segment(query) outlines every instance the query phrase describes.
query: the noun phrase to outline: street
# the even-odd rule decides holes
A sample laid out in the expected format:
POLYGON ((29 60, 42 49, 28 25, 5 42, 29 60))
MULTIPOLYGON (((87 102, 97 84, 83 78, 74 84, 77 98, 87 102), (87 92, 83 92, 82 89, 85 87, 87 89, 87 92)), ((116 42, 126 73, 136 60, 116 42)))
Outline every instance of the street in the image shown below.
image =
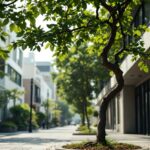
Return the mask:
POLYGON ((75 130, 78 127, 74 126, 64 126, 66 127, 62 127, 52 128, 48 130, 42 130, 34 131, 33 133, 23 132, 18 132, 9 134, 5 134, 1 133, 0 136, 0 150, 56 150, 60 149, 61 145, 63 145, 66 143, 80 141, 82 140, 95 139, 95 136, 73 136, 72 134, 75 130))
MULTIPOLYGON (((72 135, 72 133, 76 131, 77 126, 64 126, 66 127, 62 127, 52 128, 48 130, 43 130, 33 131, 33 133, 24 132, 6 133, 0 133, 0 150, 62 150, 61 147, 63 145, 67 143, 79 142, 80 141, 95 140, 97 136, 93 135, 88 136, 82 135, 72 135)), ((135 134, 122 134, 111 130, 107 130, 108 135, 107 138, 114 141, 132 144, 138 145, 142 147, 143 147, 144 150, 150 150, 150 145, 149 140, 150 142, 150 136, 139 135, 135 134)))

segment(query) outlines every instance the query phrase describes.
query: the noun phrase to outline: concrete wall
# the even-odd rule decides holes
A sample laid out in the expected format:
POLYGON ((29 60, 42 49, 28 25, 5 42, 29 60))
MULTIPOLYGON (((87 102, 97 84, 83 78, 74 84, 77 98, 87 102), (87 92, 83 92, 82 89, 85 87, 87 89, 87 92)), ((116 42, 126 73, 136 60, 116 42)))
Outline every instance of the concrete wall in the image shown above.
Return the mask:
POLYGON ((31 92, 30 94, 31 90, 30 91, 31 87, 31 80, 29 79, 23 79, 23 83, 25 90, 25 103, 31 104, 30 103, 30 96, 31 92))
POLYGON ((123 90, 123 108, 124 106, 123 113, 123 127, 124 125, 123 133, 134 133, 136 132, 135 119, 135 97, 134 92, 135 94, 134 87, 132 86, 125 86, 123 90))

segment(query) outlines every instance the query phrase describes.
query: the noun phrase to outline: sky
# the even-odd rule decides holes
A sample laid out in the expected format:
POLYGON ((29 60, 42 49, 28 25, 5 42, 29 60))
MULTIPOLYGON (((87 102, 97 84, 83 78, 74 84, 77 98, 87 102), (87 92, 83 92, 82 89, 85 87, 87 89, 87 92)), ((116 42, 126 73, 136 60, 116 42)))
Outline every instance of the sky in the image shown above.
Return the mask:
MULTIPOLYGON (((34 51, 35 56, 35 60, 38 61, 47 61, 52 62, 53 60, 53 56, 52 58, 53 54, 49 49, 42 49, 40 52, 36 51, 34 51)), ((24 57, 27 57, 29 54, 30 50, 24 50, 24 57)))
MULTIPOLYGON (((38 51, 34 51, 35 56, 35 60, 38 61, 47 61, 51 62, 55 59, 52 57, 53 55, 52 51, 48 50, 50 49, 44 49, 44 45, 42 49, 39 53, 38 51)), ((47 21, 43 21, 44 17, 40 15, 36 20, 36 26, 40 26, 46 30, 48 29, 46 25, 49 23, 47 21)), ((25 50, 24 53, 24 57, 27 57, 30 51, 31 50, 25 50)))

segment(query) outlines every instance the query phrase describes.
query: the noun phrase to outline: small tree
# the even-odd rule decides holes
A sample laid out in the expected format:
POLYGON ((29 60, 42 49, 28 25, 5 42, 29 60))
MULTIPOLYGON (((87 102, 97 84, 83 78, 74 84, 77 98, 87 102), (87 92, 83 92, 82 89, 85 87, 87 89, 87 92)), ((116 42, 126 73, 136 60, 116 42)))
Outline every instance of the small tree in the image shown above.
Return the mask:
MULTIPOLYGON (((48 130, 49 124, 49 119, 51 114, 52 116, 52 110, 53 110, 55 106, 55 102, 53 101, 54 100, 48 99, 44 101, 43 100, 42 106, 44 107, 46 116, 46 126, 48 130)), ((43 117, 43 119, 44 119, 44 118, 43 117)))
MULTIPOLYGON (((10 108, 10 112, 12 113, 12 119, 17 126, 18 128, 18 130, 28 130, 30 113, 30 108, 28 104, 19 104, 21 105, 17 105, 15 106, 10 108)), ((32 114, 32 125, 34 129, 38 128, 37 119, 37 117, 35 112, 33 109, 32 114)))
POLYGON ((22 91, 20 91, 17 89, 8 90, 4 89, 6 90, 1 90, 0 93, 1 93, 0 96, 0 106, 4 109, 4 113, 2 114, 4 114, 3 118, 6 119, 7 115, 7 106, 10 100, 13 100, 14 104, 15 107, 15 105, 16 99, 17 101, 24 92, 22 91))

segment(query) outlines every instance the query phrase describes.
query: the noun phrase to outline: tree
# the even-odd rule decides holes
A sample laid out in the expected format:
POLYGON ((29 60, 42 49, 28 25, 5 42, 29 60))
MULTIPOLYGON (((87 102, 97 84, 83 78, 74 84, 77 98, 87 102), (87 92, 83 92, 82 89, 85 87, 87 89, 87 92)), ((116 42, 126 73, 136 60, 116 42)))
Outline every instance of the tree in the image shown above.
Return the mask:
POLYGON ((61 111, 60 122, 61 125, 66 125, 70 123, 73 115, 72 111, 70 110, 68 105, 66 101, 59 100, 57 103, 58 105, 58 109, 61 111))
POLYGON ((57 59, 56 64, 59 72, 57 77, 57 81, 58 85, 57 84, 59 96, 63 97, 65 99, 75 107, 77 112, 79 113, 82 119, 82 125, 85 125, 85 117, 87 121, 88 128, 90 128, 90 121, 89 117, 88 108, 91 104, 91 100, 95 98, 95 97, 98 93, 100 89, 100 81, 104 80, 103 81, 108 79, 108 72, 106 72, 104 68, 101 66, 96 52, 92 52, 91 49, 87 49, 87 45, 86 44, 79 47, 72 47, 70 51, 66 54, 57 57, 57 59))
MULTIPOLYGON (((20 104, 12 107, 11 106, 10 111, 12 114, 12 118, 13 122, 17 125, 19 131, 20 130, 28 130, 28 127, 30 115, 30 109, 29 105, 24 103, 25 104, 20 104)), ((32 114, 32 125, 34 129, 37 129, 38 127, 37 121, 37 117, 35 112, 33 109, 32 114)))
POLYGON ((52 111, 55 107, 55 102, 50 99, 46 99, 48 100, 43 101, 42 106, 44 107, 46 116, 46 127, 48 130, 49 125, 50 113, 52 113, 52 111))
MULTIPOLYGON (((1 59, 5 59, 9 57, 8 56, 9 52, 13 49, 12 45, 13 43, 10 42, 14 42, 15 39, 12 41, 10 41, 10 37, 12 33, 10 32, 15 32, 17 33, 22 29, 26 27, 25 16, 23 14, 24 9, 25 9, 23 0, 0 0, 0 34, 1 45, 0 46, 0 57, 1 59)), ((16 49, 16 47, 14 44, 15 47, 16 49)))
MULTIPOLYGON (((29 22, 28 26, 19 31, 18 36, 24 37, 16 43, 14 41, 14 47, 18 42, 18 46, 22 46, 24 48, 28 47, 33 50, 36 49, 40 51, 41 47, 45 42, 47 47, 51 47, 55 51, 55 55, 60 55, 63 53, 67 53, 71 46, 74 44, 80 45, 84 40, 92 44, 96 51, 99 51, 99 57, 102 61, 103 66, 113 72, 116 78, 117 83, 103 98, 100 108, 100 116, 99 114, 100 121, 98 126, 97 143, 105 143, 105 136, 106 112, 108 105, 113 97, 119 92, 120 92, 124 85, 123 74, 122 70, 120 68, 120 58, 122 58, 127 54, 132 54, 136 58, 140 56, 140 58, 144 58, 146 56, 150 56, 149 51, 145 51, 143 47, 143 43, 140 39, 142 32, 147 28, 144 26, 134 26, 131 29, 131 25, 133 21, 132 12, 136 10, 135 7, 135 3, 137 6, 143 1, 137 0, 107 0, 109 1, 101 0, 92 0, 94 1, 86 0, 66 0, 56 1, 42 0, 36 1, 27 0, 26 7, 25 11, 17 13, 21 23, 27 18, 29 22), (45 20, 47 24, 47 28, 45 29, 41 26, 36 26, 35 18, 43 14, 43 20, 45 20), (126 36, 133 37, 134 35, 134 40, 129 43, 130 44, 126 43, 126 36), (20 17, 24 15, 24 20, 20 17)), ((142 65, 145 71, 148 71, 148 67, 142 65)), ((16 22, 14 26, 22 26, 16 22)))
POLYGON ((14 107, 16 104, 16 99, 17 101, 20 97, 21 96, 24 94, 24 91, 21 91, 17 89, 14 89, 10 90, 10 97, 9 97, 12 101, 13 99, 14 107))
POLYGON ((7 116, 7 104, 8 104, 10 100, 14 100, 13 101, 15 107, 16 101, 16 99, 17 101, 24 92, 22 91, 17 90, 19 89, 13 89, 11 90, 4 90, 0 91, 0 107, 3 107, 4 109, 4 114, 3 118, 5 119, 7 116))

